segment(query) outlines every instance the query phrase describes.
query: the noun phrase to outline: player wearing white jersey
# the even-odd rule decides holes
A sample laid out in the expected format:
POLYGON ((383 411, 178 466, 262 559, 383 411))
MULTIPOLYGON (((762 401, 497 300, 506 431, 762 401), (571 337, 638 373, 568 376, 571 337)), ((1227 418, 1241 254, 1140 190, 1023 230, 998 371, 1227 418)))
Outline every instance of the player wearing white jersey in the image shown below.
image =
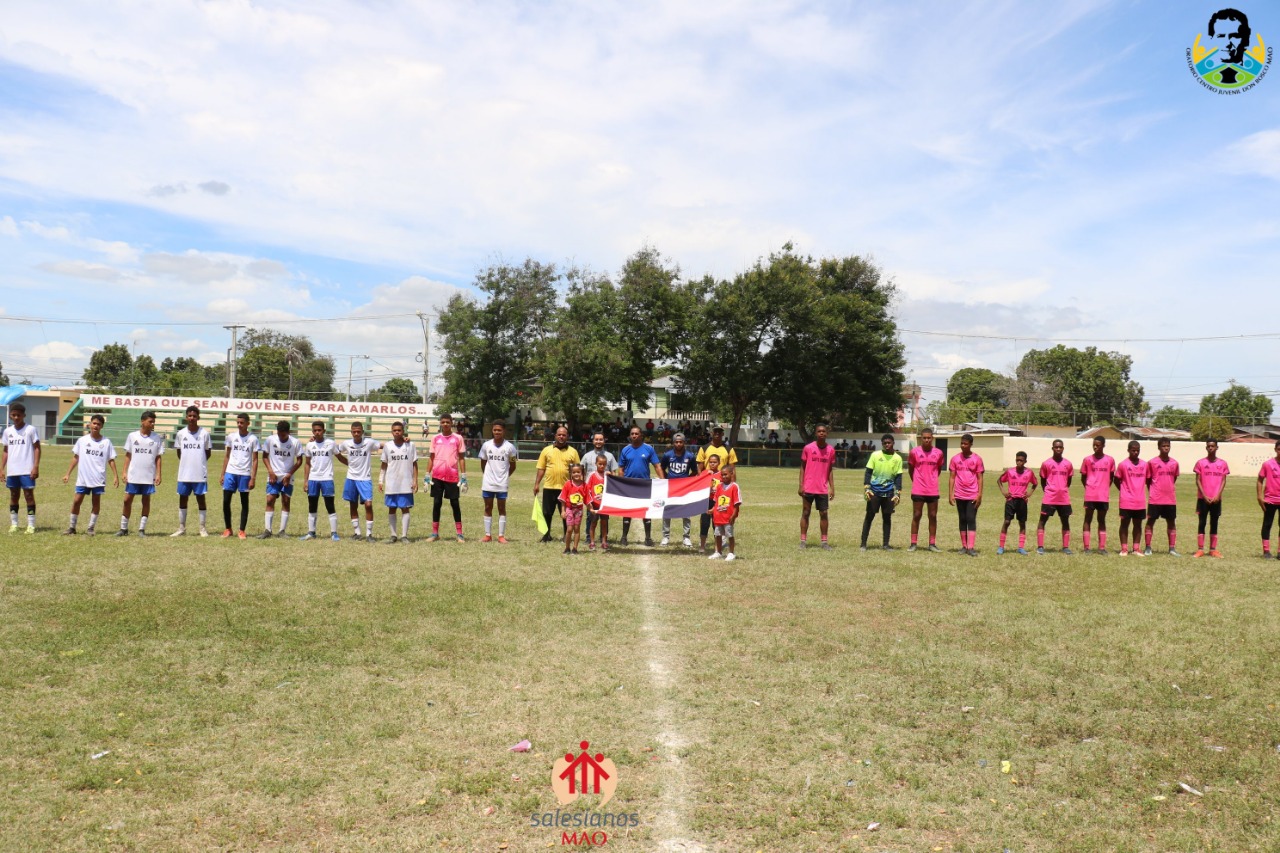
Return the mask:
POLYGON ((269 477, 266 487, 264 530, 256 539, 270 539, 272 535, 276 497, 281 497, 282 507, 281 518, 278 535, 284 535, 287 528, 293 491, 293 480, 295 473, 302 464, 302 442, 290 435, 291 425, 288 420, 280 420, 277 424, 275 433, 262 442, 262 454, 269 477))
POLYGON ((246 413, 237 414, 237 430, 227 435, 224 442, 225 450, 221 477, 223 493, 224 539, 232 536, 232 518, 231 509, 232 495, 238 493, 240 498, 240 514, 238 539, 245 540, 249 509, 249 492, 255 487, 260 445, 258 437, 248 431, 250 419, 246 413))
POLYGON ((364 505, 366 518, 366 537, 369 542, 375 541, 373 536, 372 477, 372 458, 379 453, 380 443, 365 436, 363 423, 355 422, 350 425, 352 437, 339 445, 337 456, 348 468, 342 498, 349 503, 351 521, 354 539, 362 540, 359 521, 359 506, 364 505))
POLYGON ((142 503, 138 534, 144 537, 150 509, 151 496, 162 481, 162 457, 165 451, 164 439, 154 432, 156 412, 147 410, 140 417, 140 429, 129 434, 124 445, 126 461, 126 482, 121 521, 117 536, 127 536, 134 495, 141 495, 142 503))
POLYGON ((101 509, 101 496, 105 490, 106 472, 109 465, 114 477, 114 486, 119 488, 120 480, 115 461, 117 454, 112 442, 100 433, 106 419, 100 414, 94 414, 90 421, 90 432, 80 437, 73 448, 73 458, 62 480, 64 484, 68 483, 71 471, 78 467, 77 480, 68 528, 63 535, 75 535, 77 531, 78 516, 85 494, 91 495, 91 513, 86 533, 91 536, 96 534, 96 523, 101 509))
POLYGON ((408 535, 411 509, 414 505, 414 496, 418 489, 418 458, 415 445, 404 438, 405 424, 397 420, 392 426, 393 440, 382 446, 379 482, 379 489, 385 493, 384 502, 388 510, 390 533, 389 543, 394 544, 398 541, 409 543, 408 535), (401 511, 399 533, 397 538, 396 509, 401 511))
POLYGON ((330 538, 334 541, 341 541, 337 529, 337 519, 335 503, 333 460, 337 452, 337 444, 325 435, 325 422, 316 420, 312 424, 312 440, 303 448, 304 474, 308 497, 308 533, 299 538, 303 540, 316 540, 317 509, 320 497, 324 499, 330 527, 330 538))
POLYGON ((189 496, 194 494, 197 500, 199 519, 199 532, 201 537, 207 537, 207 506, 206 502, 208 461, 212 453, 212 441, 208 430, 199 426, 200 409, 192 404, 185 411, 186 428, 179 431, 174 441, 175 451, 179 457, 176 489, 179 497, 179 526, 171 536, 176 537, 185 535, 189 496))
POLYGON ((19 402, 10 404, 9 413, 12 423, 3 430, 3 465, 6 475, 6 484, 10 491, 10 535, 18 531, 18 504, 20 494, 24 497, 27 509, 27 534, 34 534, 36 511, 34 488, 39 475, 39 466, 41 451, 39 433, 30 425, 25 423, 25 406, 19 402))
POLYGON ((498 542, 506 545, 506 503, 511 474, 515 471, 518 460, 518 452, 514 443, 505 440, 505 423, 495 422, 491 428, 493 438, 482 445, 480 451, 480 463, 482 474, 482 496, 484 503, 484 535, 481 542, 492 542, 492 513, 495 499, 498 507, 498 542))

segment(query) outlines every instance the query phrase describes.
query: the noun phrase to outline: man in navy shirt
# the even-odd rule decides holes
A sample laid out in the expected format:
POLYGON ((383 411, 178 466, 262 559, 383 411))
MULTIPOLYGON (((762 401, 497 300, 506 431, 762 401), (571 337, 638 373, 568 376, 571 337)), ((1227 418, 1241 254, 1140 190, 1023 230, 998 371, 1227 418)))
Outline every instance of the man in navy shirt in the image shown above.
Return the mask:
MULTIPOLYGON (((676 433, 673 437, 673 447, 665 452, 661 458, 661 467, 665 479, 676 479, 698 476, 697 455, 686 448, 686 439, 683 433, 676 433)), ((691 518, 683 518, 683 547, 693 547, 690 537, 691 529, 691 518)), ((669 537, 672 519, 663 518, 661 546, 669 546, 669 537)))
MULTIPOLYGON (((660 480, 663 476, 658 457, 652 447, 644 442, 641 429, 634 425, 629 432, 630 443, 619 452, 619 462, 623 476, 634 478, 650 478, 650 467, 660 480)), ((645 535, 645 545, 651 548, 654 544, 651 535, 651 520, 647 518, 643 520, 645 535)), ((624 546, 628 545, 628 532, 632 518, 624 518, 620 544, 624 546)))

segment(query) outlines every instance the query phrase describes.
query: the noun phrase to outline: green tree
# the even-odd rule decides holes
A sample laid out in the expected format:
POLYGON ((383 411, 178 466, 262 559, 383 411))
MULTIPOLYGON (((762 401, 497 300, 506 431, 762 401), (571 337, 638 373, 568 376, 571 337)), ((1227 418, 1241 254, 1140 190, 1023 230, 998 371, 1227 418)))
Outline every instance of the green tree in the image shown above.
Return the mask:
POLYGON ((679 357, 695 304, 690 292, 679 284, 680 271, 678 266, 652 246, 646 244, 625 261, 618 275, 618 300, 621 310, 613 315, 616 323, 616 345, 625 352, 625 360, 620 366, 625 392, 620 400, 633 410, 635 402, 646 399, 658 365, 671 363, 679 357))
POLYGON ((0 361, 0 387, 9 385, 9 380, 8 376, 4 374, 3 369, 3 365, 0 361))
POLYGON ((406 378, 397 377, 389 379, 379 388, 374 390, 367 396, 366 401, 373 402, 416 403, 421 400, 421 394, 414 382, 406 378))
POLYGON ((952 375, 947 384, 947 402, 953 405, 975 404, 984 409, 1001 408, 1006 407, 1009 381, 1007 377, 985 368, 966 367, 958 370, 952 375))
POLYGON ((118 392, 130 390, 134 360, 128 347, 121 343, 111 343, 94 352, 91 356, 88 364, 81 377, 89 390, 104 392, 118 392))
POLYGON ((303 335, 290 335, 268 329, 249 328, 238 343, 239 356, 237 364, 237 395, 244 397, 254 396, 279 399, 311 399, 331 397, 334 393, 335 366, 331 357, 318 354, 309 338, 303 335))
POLYGON ((1053 349, 1028 351, 1019 364, 1011 394, 1013 408, 1040 406, 1051 406, 1060 412, 1055 419, 1057 423, 1083 425, 1100 422, 1117 423, 1134 420, 1146 410, 1142 386, 1130 379, 1132 357, 1116 352, 1103 352, 1092 346, 1082 350, 1057 344, 1053 349))
POLYGON ((1227 389, 1216 395, 1207 395, 1202 398, 1199 409, 1200 415, 1213 415, 1225 418, 1234 424, 1247 424, 1257 422, 1269 422, 1273 409, 1273 404, 1267 395, 1253 393, 1249 387, 1231 380, 1227 389))
POLYGON ((1167 405, 1154 412, 1152 426, 1163 429, 1191 430, 1199 417, 1197 413, 1167 405))
POLYGON ((524 398, 518 397, 537 373, 535 360, 551 333, 556 313, 556 288, 562 279, 555 266, 528 259, 518 266, 499 262, 478 273, 474 286, 487 296, 483 304, 456 294, 440 314, 436 328, 444 340, 446 358, 444 371, 445 387, 440 404, 447 410, 459 411, 485 421, 504 417, 524 398))
POLYGON ((1221 441, 1233 434, 1232 424, 1224 418, 1208 415, 1199 418, 1191 427, 1192 438, 1197 441, 1206 441, 1210 439, 1221 441))

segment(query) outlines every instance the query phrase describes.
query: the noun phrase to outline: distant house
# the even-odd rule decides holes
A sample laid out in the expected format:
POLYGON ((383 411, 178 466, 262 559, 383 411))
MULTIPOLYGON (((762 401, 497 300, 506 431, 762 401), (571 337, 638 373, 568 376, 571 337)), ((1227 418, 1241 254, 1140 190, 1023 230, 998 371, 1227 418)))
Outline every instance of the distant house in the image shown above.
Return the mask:
POLYGON ((1223 439, 1224 442, 1247 443, 1264 443, 1271 444, 1280 439, 1280 425, 1272 424, 1263 424, 1259 425, 1250 425, 1234 426, 1232 435, 1223 439))
POLYGON ((1183 430, 1136 426, 1118 426, 1105 425, 1091 427, 1077 434, 1075 438, 1088 439, 1102 437, 1108 440, 1141 440, 1152 441, 1164 438, 1171 440, 1191 440, 1191 435, 1190 431, 1183 430))
POLYGON ((988 422, 969 422, 952 426, 947 428, 939 427, 935 429, 935 436, 958 436, 966 433, 976 435, 1024 436, 1024 432, 1021 428, 1000 423, 988 422))

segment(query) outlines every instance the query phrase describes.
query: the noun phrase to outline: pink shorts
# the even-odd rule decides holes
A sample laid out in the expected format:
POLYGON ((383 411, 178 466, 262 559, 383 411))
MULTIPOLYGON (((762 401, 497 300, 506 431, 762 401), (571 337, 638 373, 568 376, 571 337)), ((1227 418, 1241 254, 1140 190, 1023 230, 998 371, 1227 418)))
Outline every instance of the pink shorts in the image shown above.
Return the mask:
POLYGON ((583 515, 583 507, 579 506, 575 507, 565 506, 563 510, 563 516, 565 521, 568 526, 573 527, 577 526, 581 523, 583 515))

